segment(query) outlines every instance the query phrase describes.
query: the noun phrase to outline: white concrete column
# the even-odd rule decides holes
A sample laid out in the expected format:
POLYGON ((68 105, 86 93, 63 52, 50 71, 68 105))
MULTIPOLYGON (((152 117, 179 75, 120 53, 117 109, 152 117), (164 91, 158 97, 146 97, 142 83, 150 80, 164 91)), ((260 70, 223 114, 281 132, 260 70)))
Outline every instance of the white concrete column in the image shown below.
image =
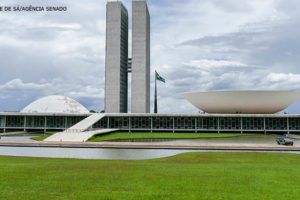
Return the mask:
POLYGON ((197 117, 195 117, 195 133, 197 133, 197 117))
POLYGON ((241 135, 243 132, 243 118, 241 116, 240 120, 240 124, 241 128, 240 127, 241 131, 241 135))
POLYGON ((6 133, 6 114, 4 117, 4 133, 6 133))
POLYGON ((264 116, 264 134, 266 134, 266 118, 264 116))
POLYGON ((128 117, 128 122, 129 124, 128 123, 129 132, 131 132, 131 117, 128 117))
POLYGON ((287 118, 287 128, 288 136, 290 133, 289 120, 288 116, 287 118))
POLYGON ((109 117, 107 117, 107 128, 109 129, 110 128, 110 124, 109 117))
POLYGON ((23 124, 24 122, 23 129, 25 133, 26 130, 26 116, 24 116, 23 124))
POLYGON ((175 117, 173 117, 173 133, 175 133, 175 117))
POLYGON ((218 119, 217 121, 218 127, 217 126, 218 132, 219 134, 220 132, 220 118, 218 116, 217 120, 218 119))
POLYGON ((150 117, 151 121, 151 134, 153 131, 153 117, 152 116, 150 117))
POLYGON ((68 122, 67 124, 68 120, 67 122, 68 117, 66 115, 65 117, 65 130, 69 127, 67 126, 68 122))
POLYGON ((46 133, 47 127, 47 117, 45 115, 44 120, 44 133, 46 133))

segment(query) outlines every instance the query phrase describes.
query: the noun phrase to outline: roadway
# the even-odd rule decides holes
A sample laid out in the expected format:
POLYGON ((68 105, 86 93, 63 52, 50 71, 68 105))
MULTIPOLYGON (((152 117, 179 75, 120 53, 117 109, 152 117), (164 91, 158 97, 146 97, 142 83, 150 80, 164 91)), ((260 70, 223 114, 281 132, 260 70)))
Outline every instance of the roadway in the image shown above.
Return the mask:
POLYGON ((90 142, 62 142, 40 141, 0 141, 0 146, 19 147, 50 147, 73 148, 101 148, 124 149, 162 149, 185 150, 225 150, 256 151, 300 151, 300 145, 289 146, 285 146, 274 144, 243 144, 245 143, 237 144, 232 144, 226 143, 222 144, 212 143, 173 143, 151 142, 90 142))

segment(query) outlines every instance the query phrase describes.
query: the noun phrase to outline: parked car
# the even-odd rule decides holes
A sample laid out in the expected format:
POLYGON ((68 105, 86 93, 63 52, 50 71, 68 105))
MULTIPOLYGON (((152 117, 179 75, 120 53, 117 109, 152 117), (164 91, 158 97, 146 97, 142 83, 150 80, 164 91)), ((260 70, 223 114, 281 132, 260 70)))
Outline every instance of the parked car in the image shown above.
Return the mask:
POLYGON ((283 137, 278 137, 276 140, 278 145, 288 145, 293 146, 294 143, 293 140, 283 137))

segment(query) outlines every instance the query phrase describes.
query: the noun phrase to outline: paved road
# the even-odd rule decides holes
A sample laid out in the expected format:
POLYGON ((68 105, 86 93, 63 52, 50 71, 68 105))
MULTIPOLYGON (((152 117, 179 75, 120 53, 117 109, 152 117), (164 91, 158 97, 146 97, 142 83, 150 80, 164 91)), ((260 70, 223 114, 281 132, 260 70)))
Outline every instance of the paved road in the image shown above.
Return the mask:
POLYGON ((51 147, 74 148, 103 148, 126 149, 166 149, 189 150, 230 150, 265 151, 300 151, 300 145, 290 146, 285 146, 273 144, 243 144, 245 143, 237 144, 232 144, 228 143, 224 144, 204 143, 171 143, 157 143, 153 142, 149 143, 141 142, 142 143, 133 142, 135 143, 127 142, 57 142, 35 141, 12 141, 6 140, 8 141, 0 141, 0 146, 21 147, 51 147))

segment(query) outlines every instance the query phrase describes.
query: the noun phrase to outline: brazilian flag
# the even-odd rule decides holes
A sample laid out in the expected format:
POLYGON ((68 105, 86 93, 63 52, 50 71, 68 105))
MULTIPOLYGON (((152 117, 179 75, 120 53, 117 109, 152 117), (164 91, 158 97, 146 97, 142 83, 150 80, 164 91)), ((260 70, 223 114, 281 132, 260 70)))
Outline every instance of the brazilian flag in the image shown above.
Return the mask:
POLYGON ((162 82, 166 83, 165 79, 162 77, 156 72, 156 80, 162 81, 162 82))

